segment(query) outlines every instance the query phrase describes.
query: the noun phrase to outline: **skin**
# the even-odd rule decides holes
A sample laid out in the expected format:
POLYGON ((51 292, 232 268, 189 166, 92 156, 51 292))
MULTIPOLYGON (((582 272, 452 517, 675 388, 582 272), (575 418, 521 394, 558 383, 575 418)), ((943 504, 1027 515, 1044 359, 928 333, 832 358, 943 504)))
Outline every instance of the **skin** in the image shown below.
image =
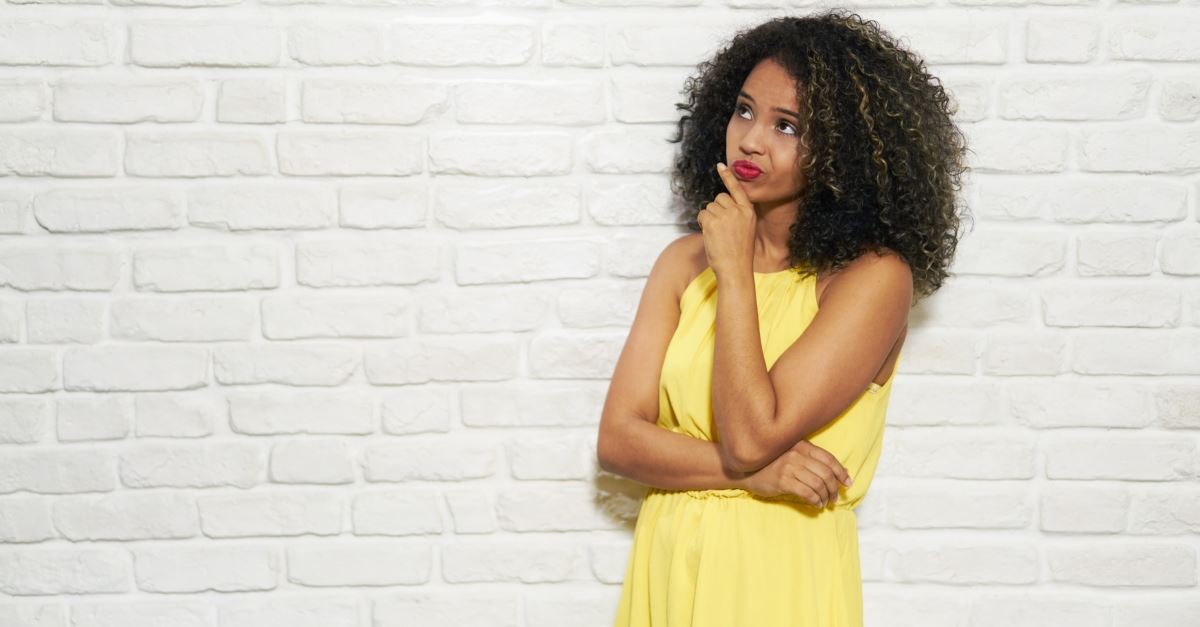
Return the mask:
POLYGON ((746 195, 753 206, 755 220, 740 220, 728 233, 721 231, 719 240, 705 234, 704 243, 709 262, 718 276, 726 259, 736 264, 749 258, 755 271, 770 272, 788 267, 788 230, 796 218, 799 208, 799 195, 805 185, 798 159, 808 156, 800 132, 802 111, 797 99, 797 83, 786 70, 774 60, 766 59, 759 63, 747 76, 726 130, 726 165, 738 160, 751 161, 763 171, 756 179, 741 183, 746 195), (776 108, 788 110, 796 115, 779 112, 776 108))
POLYGON ((597 444, 597 459, 602 469, 652 487, 667 490, 744 489, 761 496, 793 494, 815 506, 824 506, 838 495, 839 483, 851 484, 850 475, 831 453, 804 440, 755 473, 732 470, 724 464, 718 444, 666 429, 656 424, 659 408, 659 378, 668 343, 678 325, 680 314, 679 302, 697 253, 698 236, 693 234, 676 239, 664 249, 650 271, 630 332, 615 367, 601 416, 597 444))
POLYGON ((666 247, 651 269, 628 337, 617 362, 601 416, 597 452, 601 468, 656 488, 675 490, 742 488, 760 495, 794 494, 814 505, 825 506, 838 497, 839 483, 850 485, 849 473, 831 454, 801 437, 859 396, 873 372, 889 374, 900 343, 895 341, 896 313, 906 317, 912 282, 904 263, 870 254, 839 273, 839 288, 831 276, 817 282, 820 313, 798 341, 767 372, 759 340, 752 271, 769 272, 787 267, 788 228, 795 218, 802 184, 794 167, 802 145, 788 135, 798 123, 792 116, 776 119, 775 105, 797 112, 794 81, 773 62, 763 62, 748 76, 743 89, 755 102, 741 99, 727 128, 727 160, 749 158, 765 171, 752 185, 741 186, 729 172, 721 174, 731 193, 719 195, 701 215, 703 234, 682 236, 666 247), (680 293, 702 269, 697 260, 711 264, 718 279, 718 335, 714 373, 715 416, 723 442, 709 442, 658 427, 658 383, 666 348, 678 324, 680 293), (717 390, 717 381, 747 382, 745 389, 717 390), (892 344, 896 348, 881 367, 878 359, 892 344), (792 421, 768 419, 778 409, 792 421), (889 312, 881 325, 871 317, 889 312), (883 301, 885 311, 867 304, 883 301))
POLYGON ((764 60, 748 75, 727 130, 727 161, 751 160, 765 172, 751 181, 743 181, 721 163, 716 168, 729 193, 721 193, 699 215, 705 255, 717 278, 718 292, 713 385, 713 405, 723 463, 734 470, 751 471, 774 459, 833 418, 858 397, 881 371, 887 379, 906 330, 912 295, 912 275, 906 263, 892 251, 865 254, 837 274, 822 290, 818 314, 805 332, 768 370, 761 347, 753 271, 772 272, 788 265, 771 259, 786 258, 788 231, 798 212, 798 194, 804 185, 797 163, 808 154, 798 132, 799 118, 779 112, 776 107, 799 113, 794 79, 776 61, 764 60))

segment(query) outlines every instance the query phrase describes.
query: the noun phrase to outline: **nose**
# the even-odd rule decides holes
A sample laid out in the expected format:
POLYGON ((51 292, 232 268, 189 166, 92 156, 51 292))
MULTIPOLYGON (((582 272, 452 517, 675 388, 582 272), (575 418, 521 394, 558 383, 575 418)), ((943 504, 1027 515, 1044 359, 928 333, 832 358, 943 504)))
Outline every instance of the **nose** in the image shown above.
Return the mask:
POLYGON ((749 129, 742 137, 739 143, 739 147, 744 154, 752 154, 761 153, 762 142, 760 125, 757 123, 750 125, 749 129))

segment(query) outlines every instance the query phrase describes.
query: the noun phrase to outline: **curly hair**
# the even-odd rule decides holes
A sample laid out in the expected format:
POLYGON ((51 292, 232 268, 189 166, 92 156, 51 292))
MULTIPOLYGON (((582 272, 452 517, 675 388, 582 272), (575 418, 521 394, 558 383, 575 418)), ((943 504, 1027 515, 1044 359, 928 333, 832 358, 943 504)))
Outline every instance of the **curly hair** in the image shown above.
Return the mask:
POLYGON ((683 86, 688 103, 676 103, 676 109, 686 112, 678 122, 678 134, 668 142, 682 144, 671 173, 671 189, 690 209, 685 216, 689 230, 701 230, 696 218, 701 208, 725 188, 714 166, 725 159, 725 132, 745 78, 760 61, 771 58, 785 68, 796 82, 803 118, 800 133, 809 148, 796 167, 804 182, 796 218, 789 230, 790 265, 815 271, 835 271, 866 252, 888 247, 904 258, 913 273, 914 303, 940 289, 959 241, 960 207, 957 195, 965 169, 966 139, 951 119, 954 107, 938 79, 929 74, 922 59, 905 49, 875 23, 838 7, 805 17, 779 17, 738 34, 710 60, 701 63, 683 86))

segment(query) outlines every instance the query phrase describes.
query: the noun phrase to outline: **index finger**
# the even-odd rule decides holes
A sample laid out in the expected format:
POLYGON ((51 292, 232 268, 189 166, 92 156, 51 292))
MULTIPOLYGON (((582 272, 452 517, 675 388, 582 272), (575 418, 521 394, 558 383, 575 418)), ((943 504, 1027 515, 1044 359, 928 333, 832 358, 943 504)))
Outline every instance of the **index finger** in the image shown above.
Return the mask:
POLYGON ((741 184, 730 169, 723 163, 718 163, 718 170, 719 176, 735 202, 741 205, 748 207, 752 206, 741 184))

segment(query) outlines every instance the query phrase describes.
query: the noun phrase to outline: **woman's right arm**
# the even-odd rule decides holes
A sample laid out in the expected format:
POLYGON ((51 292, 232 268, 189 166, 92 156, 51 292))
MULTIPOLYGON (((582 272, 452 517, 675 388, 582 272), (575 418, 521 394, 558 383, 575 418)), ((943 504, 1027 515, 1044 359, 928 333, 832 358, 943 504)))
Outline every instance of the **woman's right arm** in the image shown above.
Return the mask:
POLYGON ((656 424, 659 408, 659 381, 667 346, 680 320, 679 296, 691 264, 689 236, 685 235, 669 243, 656 260, 646 281, 631 329, 615 367, 601 416, 597 445, 598 464, 605 470, 653 487, 672 490, 744 488, 746 473, 725 469, 718 444, 664 429, 656 424))
POLYGON ((606 471, 632 479, 640 483, 665 490, 692 490, 738 488, 748 489, 746 478, 750 474, 724 469, 717 444, 665 429, 652 422, 635 417, 624 419, 619 433, 601 431, 598 447, 600 466, 606 471))

